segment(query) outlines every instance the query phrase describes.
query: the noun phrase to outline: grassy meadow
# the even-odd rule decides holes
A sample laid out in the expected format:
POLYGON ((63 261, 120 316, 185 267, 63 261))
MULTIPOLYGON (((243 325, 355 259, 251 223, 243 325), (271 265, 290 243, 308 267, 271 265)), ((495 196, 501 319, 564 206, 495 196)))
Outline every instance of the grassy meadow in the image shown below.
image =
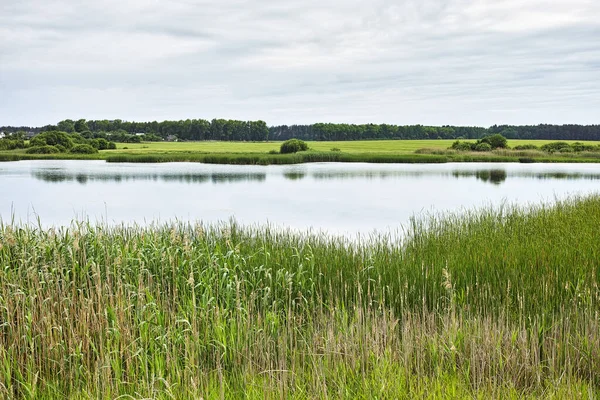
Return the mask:
POLYGON ((401 243, 383 235, 364 242, 315 234, 279 231, 264 227, 241 227, 233 223, 211 226, 185 223, 145 227, 127 226, 108 227, 74 223, 69 227, 50 229, 0 224, 0 398, 121 398, 208 399, 267 398, 376 398, 380 399, 441 398, 597 398, 600 394, 600 195, 525 209, 510 206, 414 220, 406 227, 401 243))
MULTIPOLYGON (((454 140, 372 140, 363 141, 308 142, 309 151, 292 154, 275 154, 269 153, 278 151, 282 142, 223 142, 215 141, 193 142, 163 142, 119 143, 116 150, 103 150, 94 154, 76 154, 68 153, 46 154, 28 154, 25 149, 0 151, 0 161, 10 161, 40 159, 91 159, 106 160, 110 162, 175 162, 180 161, 225 164, 291 164, 311 162, 358 162, 381 163, 431 163, 454 162, 600 162, 600 152, 562 153, 549 153, 537 150, 496 150, 488 152, 465 152, 448 149, 454 140)), ((543 140, 508 140, 508 146, 513 146, 532 144, 539 147, 552 141, 543 140)), ((587 141, 587 145, 596 145, 600 142, 587 141)))
MULTIPOLYGON (((121 143, 117 144, 117 150, 107 150, 106 154, 117 154, 125 152, 133 154, 194 152, 215 153, 267 153, 272 150, 278 151, 282 142, 230 142, 208 141, 206 142, 167 142, 121 143)), ((366 140, 362 141, 307 141, 310 149, 319 152, 329 152, 332 148, 336 148, 343 152, 352 154, 377 153, 411 154, 420 149, 427 148, 441 150, 448 149, 455 140, 366 140)), ((553 142, 549 140, 508 140, 508 146, 513 147, 519 145, 533 144, 539 147, 545 144, 553 142)), ((600 142, 589 141, 585 144, 596 145, 600 142)), ((572 144, 577 141, 565 141, 572 144)))

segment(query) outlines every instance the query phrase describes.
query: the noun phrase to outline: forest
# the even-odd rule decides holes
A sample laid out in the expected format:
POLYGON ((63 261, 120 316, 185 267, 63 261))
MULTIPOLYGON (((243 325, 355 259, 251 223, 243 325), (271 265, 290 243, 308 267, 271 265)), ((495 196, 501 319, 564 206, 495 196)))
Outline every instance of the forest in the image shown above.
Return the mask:
POLYGON ((0 127, 0 132, 10 133, 20 131, 36 133, 43 131, 61 131, 69 133, 77 132, 86 137, 106 137, 110 140, 120 138, 126 142, 127 135, 136 136, 146 135, 142 139, 149 141, 171 140, 190 141, 216 140, 221 141, 281 141, 293 138, 304 140, 317 141, 381 140, 388 139, 415 140, 434 139, 479 139, 488 135, 500 134, 508 139, 549 140, 600 140, 600 125, 552 125, 548 124, 515 126, 511 125, 494 125, 488 128, 471 126, 439 126, 372 124, 347 124, 317 123, 309 125, 291 125, 269 126, 263 121, 247 121, 220 119, 190 119, 175 121, 130 122, 118 119, 112 120, 76 120, 66 119, 55 124, 42 127, 14 127, 6 126, 0 127))
POLYGON ((600 125, 550 125, 546 124, 525 126, 495 125, 488 128, 480 127, 450 126, 397 125, 379 124, 365 124, 361 125, 345 124, 319 123, 311 125, 274 126, 269 128, 269 140, 285 140, 292 138, 315 141, 375 140, 393 139, 410 140, 439 139, 479 139, 488 135, 499 134, 508 139, 551 140, 600 140, 600 125))

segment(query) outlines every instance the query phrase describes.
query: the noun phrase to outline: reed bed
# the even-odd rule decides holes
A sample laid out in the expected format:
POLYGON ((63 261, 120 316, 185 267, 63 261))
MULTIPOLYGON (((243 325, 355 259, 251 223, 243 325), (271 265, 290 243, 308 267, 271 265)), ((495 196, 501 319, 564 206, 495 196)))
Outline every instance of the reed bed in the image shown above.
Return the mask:
POLYGON ((597 235, 600 224, 600 196, 590 196, 525 209, 511 206, 411 220, 400 242, 383 235, 360 242, 325 235, 240 226, 230 223, 210 226, 184 223, 150 226, 101 226, 74 222, 70 227, 47 229, 11 223, 0 225, 0 398, 528 398, 594 398, 600 395, 600 242, 597 235))

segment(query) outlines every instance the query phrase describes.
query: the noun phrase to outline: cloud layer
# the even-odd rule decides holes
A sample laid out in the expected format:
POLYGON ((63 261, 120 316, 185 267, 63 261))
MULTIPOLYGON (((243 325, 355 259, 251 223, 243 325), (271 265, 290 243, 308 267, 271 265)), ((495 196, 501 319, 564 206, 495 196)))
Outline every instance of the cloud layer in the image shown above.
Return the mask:
POLYGON ((200 0, 24 0, 0 2, 0 125, 43 125, 67 118, 149 120, 204 118, 265 119, 270 125, 319 122, 390 123, 398 124, 469 125, 559 123, 600 123, 600 2, 593 0, 560 0, 553 2, 537 0, 221 0, 217 2, 200 0))

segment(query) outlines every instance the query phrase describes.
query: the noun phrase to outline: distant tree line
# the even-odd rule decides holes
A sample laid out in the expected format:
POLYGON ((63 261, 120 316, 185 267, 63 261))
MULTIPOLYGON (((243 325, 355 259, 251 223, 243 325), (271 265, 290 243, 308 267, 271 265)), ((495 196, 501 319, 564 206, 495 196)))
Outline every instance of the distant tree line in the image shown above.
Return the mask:
POLYGON ((65 120, 54 126, 46 126, 42 130, 57 130, 69 133, 74 132, 80 133, 84 136, 90 136, 89 132, 95 137, 116 135, 121 137, 112 137, 118 141, 130 141, 122 135, 143 136, 142 139, 153 140, 165 140, 171 137, 184 141, 199 140, 244 141, 264 141, 268 140, 269 129, 264 121, 246 121, 215 119, 211 121, 200 119, 191 119, 176 121, 133 122, 118 120, 86 120, 82 119, 77 121, 65 120))
POLYGON ((126 142, 145 140, 165 140, 169 138, 186 141, 194 140, 246 141, 287 140, 292 138, 315 141, 327 141, 400 139, 480 139, 489 135, 500 134, 509 139, 581 140, 600 140, 600 125, 551 125, 547 124, 515 126, 511 125, 495 125, 488 128, 464 126, 444 126, 365 124, 360 125, 350 124, 319 123, 308 125, 285 125, 268 127, 264 121, 246 121, 219 119, 208 120, 200 119, 191 119, 176 121, 133 122, 120 120, 74 120, 66 119, 55 125, 49 125, 41 128, 25 127, 0 127, 0 132, 10 133, 20 131, 38 133, 42 131, 61 131, 69 133, 78 133, 87 138, 104 138, 111 141, 126 142))
POLYGON ((274 140, 287 140, 291 138, 297 138, 303 140, 326 141, 401 139, 407 140, 414 139, 478 139, 495 134, 500 134, 509 139, 577 140, 600 140, 600 125, 545 125, 525 126, 497 125, 487 128, 479 127, 445 126, 438 127, 434 126, 413 125, 405 126, 382 124, 365 124, 361 125, 322 123, 318 123, 310 125, 275 126, 269 128, 269 139, 274 140))

